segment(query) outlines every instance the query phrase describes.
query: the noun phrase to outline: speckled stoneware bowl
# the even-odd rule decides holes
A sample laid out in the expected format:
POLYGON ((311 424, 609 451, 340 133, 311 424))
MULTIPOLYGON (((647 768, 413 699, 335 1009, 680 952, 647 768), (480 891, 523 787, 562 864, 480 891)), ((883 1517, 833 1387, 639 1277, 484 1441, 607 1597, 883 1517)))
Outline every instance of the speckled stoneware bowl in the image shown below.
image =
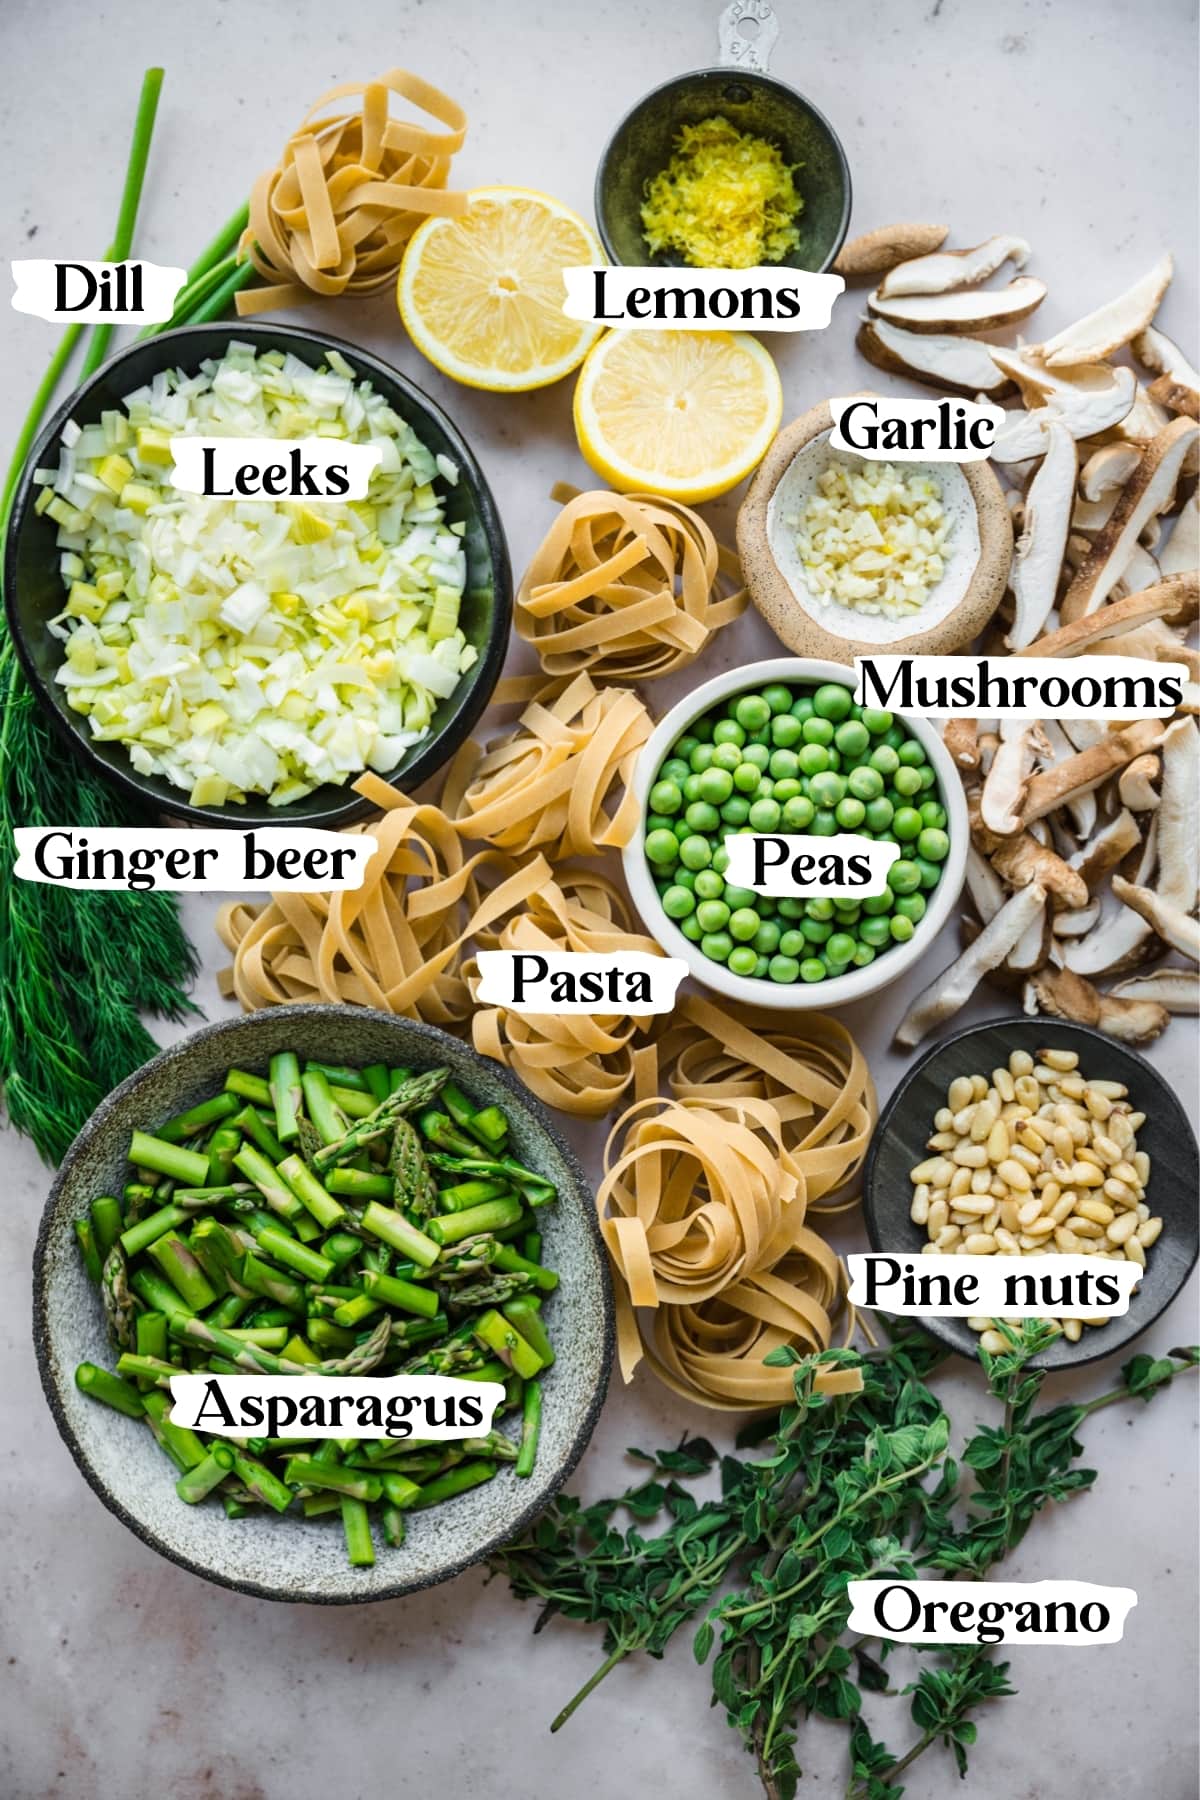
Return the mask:
POLYGON ((784 644, 798 654, 850 663, 856 654, 950 654, 981 633, 1003 596, 1013 549, 1011 518, 991 463, 904 463, 903 470, 933 476, 941 485, 945 510, 953 525, 944 574, 912 621, 892 621, 818 599, 810 591, 795 545, 795 528, 788 522, 800 515, 820 476, 834 459, 865 466, 866 459, 831 449, 832 414, 828 403, 822 403, 782 430, 759 467, 738 515, 737 540, 743 572, 754 604, 784 644))
POLYGON ((504 1069, 432 1027, 369 1010, 344 1006, 290 1006, 210 1025, 159 1055, 115 1090, 98 1108, 65 1157, 46 1204, 34 1260, 34 1341, 43 1385, 60 1432, 84 1477, 107 1507, 145 1542, 179 1565, 220 1584, 265 1598, 331 1604, 393 1598, 445 1580, 486 1556, 539 1513, 573 1470, 593 1431, 606 1391, 613 1338, 612 1293, 590 1185, 540 1104, 504 1069), (189 1507, 176 1497, 173 1470, 143 1425, 90 1400, 74 1387, 74 1369, 82 1359, 113 1366, 99 1295, 84 1273, 72 1226, 96 1195, 120 1190, 131 1129, 154 1126, 220 1088, 231 1065, 265 1074, 271 1054, 287 1048, 320 1060, 363 1065, 378 1061, 418 1069, 446 1065, 469 1096, 505 1109, 515 1155, 556 1183, 559 1199, 539 1213, 545 1259, 562 1277, 546 1311, 558 1355, 544 1379, 543 1419, 535 1474, 522 1481, 503 1468, 492 1482, 410 1519, 407 1542, 398 1549, 379 1544, 374 1568, 349 1568, 339 1521, 275 1515, 229 1521, 215 1501, 189 1507))

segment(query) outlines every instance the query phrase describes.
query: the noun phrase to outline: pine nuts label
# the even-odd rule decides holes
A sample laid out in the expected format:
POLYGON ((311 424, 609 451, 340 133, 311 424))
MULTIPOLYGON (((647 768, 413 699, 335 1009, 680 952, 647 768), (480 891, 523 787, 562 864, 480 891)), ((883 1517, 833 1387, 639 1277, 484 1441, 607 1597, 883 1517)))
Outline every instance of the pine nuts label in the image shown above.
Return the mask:
POLYGON ((915 1318, 966 1318, 980 1316, 1013 1320, 1042 1318, 1048 1314, 1124 1316, 1133 1291, 1145 1272, 1136 1262, 1054 1253, 1023 1259, 1014 1256, 860 1253, 847 1256, 850 1304, 915 1318))
POLYGON ((680 959, 632 951, 601 953, 554 951, 539 953, 498 950, 480 952, 477 957, 481 978, 476 1000, 520 1013, 555 1016, 593 1014, 662 1014, 673 1009, 677 987, 687 974, 687 964, 680 959))
POLYGON ((11 263, 15 286, 11 301, 12 309, 51 321, 162 323, 171 318, 176 298, 186 281, 186 270, 137 259, 119 263, 91 261, 68 262, 43 259, 20 259, 11 263))
POLYGON ((570 319, 631 329, 711 330, 750 325, 755 329, 785 332, 825 329, 829 324, 834 300, 845 290, 843 277, 775 265, 736 270, 650 266, 574 267, 562 270, 567 294, 562 310, 570 319))
POLYGON ((195 830, 114 827, 72 828, 20 827, 14 833, 18 854, 14 872, 19 879, 81 889, 124 889, 138 893, 162 890, 229 892, 292 890, 298 892, 350 890, 361 888, 367 865, 378 846, 374 837, 290 826, 240 832, 225 829, 195 830))
POLYGON ((851 832, 839 832, 835 837, 760 833, 730 834, 723 839, 729 858, 726 883, 770 896, 856 900, 886 892, 888 871, 901 855, 899 843, 868 838, 851 832))
POLYGON ((355 1377, 186 1374, 171 1377, 172 1423, 201 1432, 303 1439, 352 1437, 450 1441, 486 1434, 505 1393, 503 1383, 436 1376, 355 1377))
POLYGON ((1067 1580, 1026 1583, 978 1581, 967 1585, 956 1581, 871 1579, 847 1584, 852 1607, 847 1630, 909 1644, 1039 1644, 1063 1647, 1113 1644, 1122 1641, 1125 1618, 1138 1601, 1134 1589, 1067 1580))

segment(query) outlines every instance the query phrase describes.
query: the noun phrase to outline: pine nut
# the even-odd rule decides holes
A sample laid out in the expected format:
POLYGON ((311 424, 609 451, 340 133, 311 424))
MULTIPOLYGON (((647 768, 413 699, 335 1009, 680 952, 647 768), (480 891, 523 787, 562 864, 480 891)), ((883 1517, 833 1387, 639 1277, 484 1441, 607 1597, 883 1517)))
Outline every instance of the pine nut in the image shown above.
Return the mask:
POLYGON ((1020 1207, 1016 1217, 1020 1226, 1029 1227, 1042 1215, 1042 1197, 1036 1197, 1020 1207))
POLYGON ((1143 1189, 1147 1187, 1150 1178, 1151 1160, 1148 1154, 1142 1151, 1136 1151, 1130 1159, 1136 1172, 1137 1178, 1143 1189))
POLYGON ((1135 1262, 1144 1269, 1146 1265, 1145 1251, 1136 1234, 1125 1241, 1123 1248, 1126 1259, 1135 1262))
POLYGON ((1007 1341, 1000 1332, 993 1329, 988 1329, 983 1332, 980 1340, 981 1348, 991 1354, 996 1355, 1004 1354, 1010 1347, 1007 1341))
POLYGON ((1054 1219, 1049 1216, 1045 1216, 1025 1226, 1023 1237, 1030 1240, 1034 1243, 1051 1235, 1057 1229, 1054 1219))
POLYGON ((1137 1231, 1139 1223, 1135 1213, 1125 1213, 1113 1221, 1105 1228, 1107 1238, 1111 1244, 1122 1244, 1137 1231))
POLYGON ((969 1329, 976 1333, 980 1333, 989 1329, 991 1322, 987 1318, 981 1317, 968 1317, 965 1321, 969 1329))
POLYGON ((994 1232, 995 1243, 1000 1251, 1007 1254, 1020 1254, 1020 1246, 1016 1238, 1006 1229, 1002 1226, 998 1226, 994 1232))
POLYGON ((1089 1087, 1084 1094, 1084 1102, 1090 1115, 1099 1122, 1104 1122, 1109 1118, 1112 1112, 1112 1102, 1089 1087))
POLYGON ((1030 1191, 1032 1184, 1029 1171, 1020 1163, 1010 1157, 999 1164, 997 1171, 998 1176, 1011 1188, 1021 1192, 1030 1191))
POLYGON ((1079 1341, 1082 1335, 1082 1325, 1078 1319, 1067 1319, 1062 1321, 1062 1328, 1064 1336, 1072 1343, 1079 1341))
POLYGON ((982 1168, 970 1172, 970 1191, 976 1195, 989 1193, 991 1185, 991 1174, 989 1168, 982 1168))
POLYGON ((1019 1103, 1029 1107, 1032 1112, 1041 1102, 1041 1095, 1037 1081, 1029 1074, 1017 1076, 1015 1083, 1016 1098, 1019 1103))
POLYGON ((944 1157, 937 1156, 925 1160, 910 1172, 910 1179, 914 1184, 925 1182, 939 1186, 947 1185, 953 1173, 952 1165, 948 1163, 944 1157))
POLYGON ((1077 1209, 1079 1215, 1101 1226, 1105 1226, 1113 1220, 1116 1215, 1113 1209, 1100 1200, 1089 1197, 1080 1202, 1077 1209))
POLYGON ((938 1236, 949 1220, 949 1208, 945 1200, 932 1201, 928 1210, 927 1227, 932 1238, 938 1236))
POLYGON ((980 1168, 988 1164, 988 1155, 985 1145, 968 1144, 960 1144, 951 1154, 951 1162, 961 1167, 980 1168))
POLYGON ((1009 1070, 1015 1078, 1029 1075, 1034 1067, 1034 1060, 1026 1051, 1016 1050, 1011 1053, 1009 1059, 1009 1070))
POLYGON ((933 1123, 936 1131, 940 1132, 952 1129, 954 1116, 948 1107, 941 1107, 935 1114, 933 1123))
MULTIPOLYGON (((1136 1240, 1143 1248, 1149 1248, 1156 1242, 1162 1230, 1163 1222, 1162 1218, 1156 1216, 1148 1219, 1139 1224, 1136 1233, 1136 1240)), ((1128 1244, 1126 1248, 1128 1254, 1128 1244)))
POLYGON ((959 1242, 961 1235, 960 1229, 955 1225, 946 1224, 939 1233, 935 1241, 935 1247, 938 1251, 943 1253, 951 1249, 959 1242))
POLYGON ((982 1198, 963 1198, 956 1202, 954 1212, 973 1219, 985 1218, 992 1211, 993 1203, 989 1195, 982 1198))
POLYGON ((1057 1226, 1054 1232, 1054 1240, 1057 1248, 1065 1253, 1081 1253, 1083 1244, 1065 1224, 1057 1226))
POLYGON ((1071 1230, 1079 1237, 1086 1239, 1094 1239, 1103 1237, 1104 1233, 1102 1226, 1075 1212, 1065 1222, 1066 1228, 1071 1230))
POLYGON ((927 1192, 923 1198, 921 1190, 917 1190, 910 1207, 910 1218, 913 1223, 920 1225, 927 1225, 930 1207, 927 1192))
POLYGON ((936 1133, 926 1140, 926 1149, 941 1153, 952 1151, 958 1142, 958 1137, 954 1130, 950 1130, 936 1133))
POLYGON ((977 1105, 972 1102, 956 1113, 953 1122, 953 1130, 960 1137, 967 1135, 977 1110, 977 1105))
POLYGON ((998 1123, 998 1110, 985 1099, 975 1110, 970 1123, 969 1134, 973 1142, 986 1143, 993 1128, 998 1123))
POLYGON ((1058 1201, 1049 1210, 1049 1216, 1056 1226, 1062 1223, 1074 1210, 1077 1204, 1078 1197, 1073 1189, 1067 1189, 1061 1195, 1058 1201))
POLYGON ((1006 1068, 997 1068, 992 1073, 992 1083, 1003 1102, 1012 1102, 1015 1098, 1015 1087, 1011 1073, 1006 1068))
POLYGON ((950 1183, 949 1192, 951 1199, 971 1191, 971 1170, 959 1166, 955 1171, 950 1183))
POLYGON ((991 1234, 983 1232, 977 1232, 964 1239, 964 1252, 971 1255, 990 1255, 996 1252, 996 1240, 991 1234))
POLYGON ((1135 1193, 1123 1182, 1111 1177, 1103 1182, 1103 1191, 1109 1199, 1126 1207, 1136 1207, 1137 1201, 1135 1193))
POLYGON ((972 1089, 972 1098, 976 1101, 981 1101, 986 1097, 989 1085, 987 1080, 982 1074, 976 1074, 971 1077, 972 1089))
POLYGON ((1038 1173, 1041 1168, 1040 1154, 1035 1154, 1024 1145, 1018 1144, 1011 1147, 1010 1155, 1012 1160, 1024 1168, 1032 1175, 1038 1173))
POLYGON ((973 1094, 973 1087, 970 1077, 960 1076, 951 1081, 947 1094, 947 1105, 952 1113, 956 1113, 971 1102, 973 1094))

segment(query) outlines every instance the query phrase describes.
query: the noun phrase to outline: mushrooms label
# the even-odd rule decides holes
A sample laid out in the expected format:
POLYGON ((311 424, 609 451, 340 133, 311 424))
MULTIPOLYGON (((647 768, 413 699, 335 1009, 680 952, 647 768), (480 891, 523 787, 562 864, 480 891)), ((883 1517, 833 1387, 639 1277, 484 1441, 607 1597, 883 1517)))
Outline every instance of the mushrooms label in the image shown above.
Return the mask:
POLYGON ((1047 719, 1144 720, 1169 714, 1181 703, 1189 671, 1182 662, 1147 663, 1120 656, 1091 656, 1083 663, 1050 657, 1013 659, 864 655, 855 658, 856 684, 853 697, 862 706, 937 717, 961 716, 1034 721, 1047 719))

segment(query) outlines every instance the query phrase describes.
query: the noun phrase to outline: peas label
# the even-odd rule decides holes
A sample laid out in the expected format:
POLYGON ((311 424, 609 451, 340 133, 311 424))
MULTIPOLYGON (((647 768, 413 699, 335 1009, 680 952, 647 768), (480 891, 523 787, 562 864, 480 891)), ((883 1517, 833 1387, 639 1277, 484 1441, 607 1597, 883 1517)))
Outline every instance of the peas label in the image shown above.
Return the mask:
POLYGON ((634 1016, 665 1013, 673 1008, 677 987, 688 971, 684 960, 635 951, 592 953, 561 951, 539 953, 498 950, 477 953, 481 980, 475 999, 521 1013, 546 1015, 627 1014, 634 1016))
POLYGON ((800 835, 752 834, 727 836, 725 844, 729 859, 726 873, 729 881, 764 895, 808 898, 815 895, 832 899, 855 900, 887 892, 889 871, 902 854, 898 843, 874 840, 853 834, 841 834, 833 839, 800 835))

